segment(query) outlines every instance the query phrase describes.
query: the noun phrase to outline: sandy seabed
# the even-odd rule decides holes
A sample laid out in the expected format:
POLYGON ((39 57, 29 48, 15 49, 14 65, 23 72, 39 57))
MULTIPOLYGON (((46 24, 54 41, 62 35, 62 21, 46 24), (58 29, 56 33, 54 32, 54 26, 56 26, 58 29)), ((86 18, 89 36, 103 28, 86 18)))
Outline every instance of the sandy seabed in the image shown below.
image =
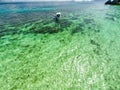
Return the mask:
POLYGON ((63 10, 64 17, 62 17, 58 26, 49 17, 47 20, 41 19, 23 24, 15 27, 12 25, 5 25, 3 29, 8 31, 3 33, 2 32, 0 39, 0 89, 3 90, 120 90, 120 85, 119 87, 120 79, 120 28, 119 30, 120 21, 119 10, 118 12, 119 7, 113 6, 109 6, 99 7, 95 6, 90 8, 85 11, 80 11, 74 10, 74 12, 67 12, 67 13, 63 10), (13 32, 16 28, 17 31, 13 32))

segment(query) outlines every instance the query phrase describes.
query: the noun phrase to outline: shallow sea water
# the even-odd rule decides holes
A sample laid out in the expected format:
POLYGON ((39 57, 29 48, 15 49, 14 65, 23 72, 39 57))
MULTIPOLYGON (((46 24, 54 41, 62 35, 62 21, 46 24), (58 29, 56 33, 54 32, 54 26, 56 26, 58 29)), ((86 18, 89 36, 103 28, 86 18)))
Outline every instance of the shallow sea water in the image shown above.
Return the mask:
POLYGON ((120 44, 120 6, 114 6, 104 5, 104 2, 75 3, 71 2, 65 3, 54 3, 48 2, 50 3, 24 3, 4 4, 0 4, 0 90, 13 90, 17 89, 26 90, 71 90, 120 90, 120 85, 119 87, 120 79, 120 44), (54 22, 54 17, 55 13, 60 11, 62 14, 59 24, 54 22))

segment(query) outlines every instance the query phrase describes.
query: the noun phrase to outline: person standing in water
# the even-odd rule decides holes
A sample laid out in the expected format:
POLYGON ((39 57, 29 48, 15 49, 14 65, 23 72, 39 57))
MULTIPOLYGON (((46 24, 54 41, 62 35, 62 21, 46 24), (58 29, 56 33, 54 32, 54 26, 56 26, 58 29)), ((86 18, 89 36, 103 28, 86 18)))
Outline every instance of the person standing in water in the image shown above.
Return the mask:
POLYGON ((60 12, 57 12, 54 19, 55 19, 55 23, 59 23, 60 22, 59 18, 60 20, 61 14, 60 12))
POLYGON ((61 12, 57 12, 55 16, 54 15, 55 26, 56 30, 60 30, 60 22, 61 12))

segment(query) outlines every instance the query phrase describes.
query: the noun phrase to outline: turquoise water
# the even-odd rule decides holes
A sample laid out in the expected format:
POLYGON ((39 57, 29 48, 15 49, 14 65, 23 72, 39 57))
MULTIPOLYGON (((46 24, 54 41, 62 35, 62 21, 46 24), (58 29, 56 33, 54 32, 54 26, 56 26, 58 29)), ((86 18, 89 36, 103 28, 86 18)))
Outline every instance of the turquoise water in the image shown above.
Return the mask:
MULTIPOLYGON (((32 23, 30 22, 34 23, 36 21, 46 19, 44 20, 45 22, 48 18, 48 21, 53 20, 54 16, 56 12, 61 11, 63 15, 63 19, 65 18, 69 19, 73 20, 74 19, 76 18, 76 20, 79 16, 79 14, 81 18, 84 17, 88 16, 89 14, 89 17, 93 17, 94 15, 95 14, 100 13, 101 15, 105 15, 109 10, 108 6, 105 6, 101 4, 95 3, 97 2, 89 3, 80 3, 70 2, 64 3, 66 2, 58 3, 52 3, 48 2, 50 3, 20 3, 8 4, 10 3, 6 4, 1 4, 0 7, 0 23, 1 29, 7 28, 6 26, 16 27, 17 29, 18 25, 22 25, 26 23, 26 24, 28 23, 32 23), (72 19, 72 15, 74 16, 73 19, 72 19), (97 5, 97 9, 96 7, 97 5)), ((55 21, 50 21, 53 22, 55 21)))
MULTIPOLYGON (((67 20, 62 23, 61 21, 62 26, 60 27, 63 29, 62 27, 65 27, 65 25, 64 23, 70 24, 71 22, 69 21, 72 21, 74 25, 74 23, 80 23, 85 22, 87 27, 88 24, 95 24, 97 21, 98 20, 106 20, 106 22, 114 22, 114 20, 117 20, 119 23, 119 6, 106 6, 105 7, 104 2, 92 2, 86 3, 66 2, 68 3, 64 2, 59 3, 55 2, 50 2, 48 3, 42 2, 40 3, 14 3, 0 4, 0 18, 1 36, 5 34, 1 32, 5 32, 6 34, 11 34, 9 28, 12 29, 11 32, 21 32, 21 29, 20 31, 14 30, 13 29, 19 28, 25 25, 30 24, 34 24, 38 21, 39 23, 40 19, 44 25, 47 24, 52 23, 54 22, 53 18, 54 20, 55 13, 59 11, 62 12, 62 19, 66 19, 67 20), (79 21, 80 20, 82 21, 79 21), (96 22, 95 21, 96 19, 96 22), (7 32, 8 30, 8 33, 7 32)), ((101 21, 102 25, 104 22, 102 23, 101 21)), ((39 25, 38 27, 40 27, 39 25)))
POLYGON ((66 2, 59 3, 55 2, 43 3, 28 3, 0 4, 0 90, 13 90, 17 89, 26 90, 71 90, 120 90, 120 85, 119 87, 120 79, 120 19, 120 6, 114 6, 104 5, 104 2, 90 2, 89 3, 85 2, 77 3, 70 2, 64 3, 66 2), (61 18, 59 23, 55 23, 54 18, 56 12, 61 12, 62 14, 61 18))

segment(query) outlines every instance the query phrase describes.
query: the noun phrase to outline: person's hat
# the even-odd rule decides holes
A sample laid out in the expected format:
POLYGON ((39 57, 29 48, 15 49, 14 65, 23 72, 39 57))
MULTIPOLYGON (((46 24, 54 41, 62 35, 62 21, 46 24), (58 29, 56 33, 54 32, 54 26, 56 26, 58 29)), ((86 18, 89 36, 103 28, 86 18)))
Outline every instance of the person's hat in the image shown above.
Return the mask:
POLYGON ((61 15, 61 12, 57 12, 56 15, 61 15))

